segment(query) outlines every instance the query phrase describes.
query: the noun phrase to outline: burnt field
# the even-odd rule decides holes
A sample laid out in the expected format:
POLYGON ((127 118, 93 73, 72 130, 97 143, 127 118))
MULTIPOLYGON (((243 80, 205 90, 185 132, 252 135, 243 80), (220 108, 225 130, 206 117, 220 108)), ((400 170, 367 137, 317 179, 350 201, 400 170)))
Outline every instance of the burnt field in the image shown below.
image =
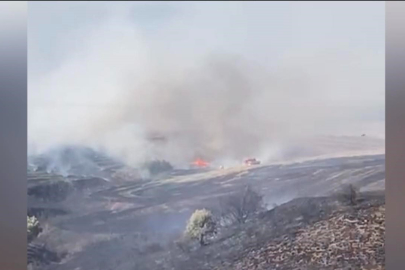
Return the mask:
POLYGON ((313 270, 384 269, 385 199, 385 18, 382 3, 367 6, 339 4, 327 5, 264 2, 250 5, 247 1, 223 4, 219 2, 205 3, 155 2, 151 4, 133 1, 90 3, 58 2, 50 5, 34 1, 29 10, 27 124, 27 249, 29 270, 313 270))
MULTIPOLYGON (((329 200, 329 196, 346 184, 354 184, 365 194, 375 191, 383 191, 385 183, 385 155, 370 155, 366 156, 332 158, 288 164, 272 165, 263 165, 252 167, 237 167, 220 170, 195 171, 174 171, 166 172, 153 179, 133 179, 129 181, 114 180, 115 171, 101 174, 73 175, 65 176, 40 170, 28 172, 29 202, 28 213, 38 216, 43 228, 42 232, 30 245, 36 245, 58 254, 59 259, 51 261, 44 259, 38 269, 120 269, 124 270, 141 269, 204 269, 211 269, 215 266, 205 266, 198 263, 198 259, 194 259, 195 265, 176 264, 175 261, 185 261, 184 255, 173 246, 174 241, 180 237, 192 212, 199 208, 207 208, 215 210, 221 197, 239 189, 246 184, 250 184, 263 195, 269 213, 275 209, 289 209, 288 204, 299 204, 301 208, 316 209, 316 204, 321 203, 326 216, 336 207, 324 202, 329 200), (315 197, 310 203, 293 199, 315 197)), ((221 243, 215 243, 205 250, 215 249, 221 243)), ((380 194, 378 198, 383 201, 384 196, 380 194)), ((33 258, 38 255, 32 250, 33 258)), ((283 216, 280 221, 289 219, 283 216)), ((222 253, 216 250, 217 255, 222 253)))

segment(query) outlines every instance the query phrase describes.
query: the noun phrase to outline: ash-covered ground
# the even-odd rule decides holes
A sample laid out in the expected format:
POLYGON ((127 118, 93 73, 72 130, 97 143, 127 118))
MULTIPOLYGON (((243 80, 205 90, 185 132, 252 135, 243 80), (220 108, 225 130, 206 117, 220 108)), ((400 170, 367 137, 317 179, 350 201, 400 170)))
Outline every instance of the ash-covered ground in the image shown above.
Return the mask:
MULTIPOLYGON (((239 166, 222 169, 192 170, 177 170, 168 168, 160 174, 147 173, 127 167, 118 161, 90 150, 80 150, 80 156, 73 147, 63 155, 72 158, 62 170, 42 157, 29 160, 28 177, 28 193, 29 197, 28 214, 38 216, 43 231, 29 245, 29 261, 37 264, 34 269, 118 270, 149 269, 256 269, 255 249, 261 254, 268 254, 275 245, 269 242, 278 239, 280 245, 291 245, 314 232, 311 226, 330 226, 318 222, 336 219, 338 215, 366 216, 371 207, 384 207, 385 165, 385 154, 323 158, 299 162, 262 165, 249 167, 239 166), (239 189, 248 183, 263 195, 268 210, 259 218, 245 227, 231 228, 221 233, 218 239, 200 251, 186 251, 174 245, 185 229, 187 220, 195 209, 202 208, 217 209, 221 197, 239 189), (333 194, 346 184, 354 184, 364 194, 362 203, 355 209, 333 199, 333 194), (303 236, 297 240, 290 237, 293 232, 288 225, 294 225, 296 231, 305 230, 303 236), (289 234, 289 241, 277 238, 289 234), (78 157, 86 156, 86 163, 78 157), (210 264, 202 263, 208 260, 210 264)), ((270 266, 276 269, 294 269, 301 263, 282 260, 269 262, 263 259, 260 270, 270 266)), ((374 265, 384 265, 381 261, 374 261, 374 265)))

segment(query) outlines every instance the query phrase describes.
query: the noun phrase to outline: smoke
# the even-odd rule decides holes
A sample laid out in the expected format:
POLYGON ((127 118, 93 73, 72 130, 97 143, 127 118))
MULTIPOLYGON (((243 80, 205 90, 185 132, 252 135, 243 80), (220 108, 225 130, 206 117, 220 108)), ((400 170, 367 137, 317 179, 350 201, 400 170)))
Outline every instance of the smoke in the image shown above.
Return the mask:
MULTIPOLYGON (((66 33, 63 37, 63 55, 58 65, 41 72, 29 66, 28 107, 28 123, 29 153, 40 153, 58 145, 71 144, 83 145, 102 150, 133 165, 152 159, 165 159, 177 166, 183 166, 198 156, 210 160, 237 160, 249 156, 259 156, 269 160, 281 154, 284 146, 303 138, 324 134, 341 135, 360 135, 367 132, 383 136, 383 119, 376 119, 384 110, 384 53, 363 51, 359 53, 345 50, 289 50, 277 60, 277 64, 268 65, 232 48, 225 50, 224 46, 196 45, 194 53, 189 41, 194 39, 202 41, 197 30, 193 31, 175 21, 167 25, 159 43, 158 38, 148 36, 124 13, 115 11, 114 15, 100 23, 66 33), (178 42, 174 48, 166 48, 160 43, 168 40, 167 47, 174 43, 167 37, 178 38, 180 33, 188 34, 187 42, 178 42), (162 140, 150 140, 151 136, 160 136, 162 140)), ((228 13, 229 18, 237 18, 240 11, 228 13)), ((29 44, 34 47, 38 40, 31 39, 29 44)), ((224 31, 226 26, 222 25, 218 31, 224 31)))

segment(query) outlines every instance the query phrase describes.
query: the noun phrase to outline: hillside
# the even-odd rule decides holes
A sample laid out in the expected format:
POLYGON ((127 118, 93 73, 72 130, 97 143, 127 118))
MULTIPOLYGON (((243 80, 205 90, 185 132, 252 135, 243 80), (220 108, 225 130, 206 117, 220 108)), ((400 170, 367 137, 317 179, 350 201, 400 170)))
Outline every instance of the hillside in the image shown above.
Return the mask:
MULTIPOLYGON (((64 176, 48 170, 28 170, 29 196, 28 214, 37 216, 45 230, 29 245, 30 261, 40 263, 35 269, 48 270, 69 270, 73 269, 116 270, 154 269, 158 270, 267 269, 295 269, 305 261, 315 268, 330 269, 315 260, 319 254, 327 258, 327 251, 315 250, 310 257, 301 258, 282 252, 284 260, 277 265, 279 259, 277 251, 301 245, 306 252, 316 247, 317 241, 338 247, 331 251, 333 256, 341 256, 354 267, 361 259, 382 267, 380 240, 383 235, 384 223, 379 224, 384 216, 384 194, 376 192, 385 189, 385 155, 370 155, 364 156, 317 159, 303 162, 230 168, 222 170, 179 172, 175 170, 155 179, 133 179, 126 181, 117 181, 84 174, 64 176), (220 198, 237 190, 249 183, 262 194, 268 209, 245 225, 220 228, 218 235, 206 246, 199 248, 192 244, 179 244, 187 220, 195 209, 206 208, 217 210, 220 198), (346 184, 355 184, 363 194, 356 206, 348 205, 333 194, 346 184), (351 247, 355 255, 362 257, 358 260, 350 257, 345 249, 340 250, 339 243, 349 242, 357 239, 366 246, 375 250, 375 260, 362 256, 362 250, 351 247), (375 214, 379 217, 366 222, 363 218, 375 214), (335 238, 329 239, 330 232, 335 233, 335 238), (39 254, 52 254, 43 259, 39 254), (353 235, 347 235, 345 230, 349 230, 353 235), (310 238, 316 242, 311 245, 310 238), (368 243, 368 234, 372 242, 368 243)), ((332 258, 329 262, 336 265, 332 258)))

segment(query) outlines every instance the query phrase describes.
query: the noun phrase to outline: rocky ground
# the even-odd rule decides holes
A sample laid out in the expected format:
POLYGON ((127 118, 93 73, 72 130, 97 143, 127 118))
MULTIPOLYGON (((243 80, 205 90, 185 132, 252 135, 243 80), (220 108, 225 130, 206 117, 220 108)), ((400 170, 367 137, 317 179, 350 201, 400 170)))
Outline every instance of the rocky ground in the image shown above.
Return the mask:
POLYGON ((219 268, 223 269, 307 269, 384 269, 385 259, 384 239, 385 231, 385 205, 381 196, 380 201, 370 203, 367 198, 361 205, 350 208, 346 207, 339 209, 328 217, 309 225, 296 227, 292 232, 279 233, 282 235, 271 240, 259 247, 242 255, 239 260, 234 261, 227 267, 219 268))

